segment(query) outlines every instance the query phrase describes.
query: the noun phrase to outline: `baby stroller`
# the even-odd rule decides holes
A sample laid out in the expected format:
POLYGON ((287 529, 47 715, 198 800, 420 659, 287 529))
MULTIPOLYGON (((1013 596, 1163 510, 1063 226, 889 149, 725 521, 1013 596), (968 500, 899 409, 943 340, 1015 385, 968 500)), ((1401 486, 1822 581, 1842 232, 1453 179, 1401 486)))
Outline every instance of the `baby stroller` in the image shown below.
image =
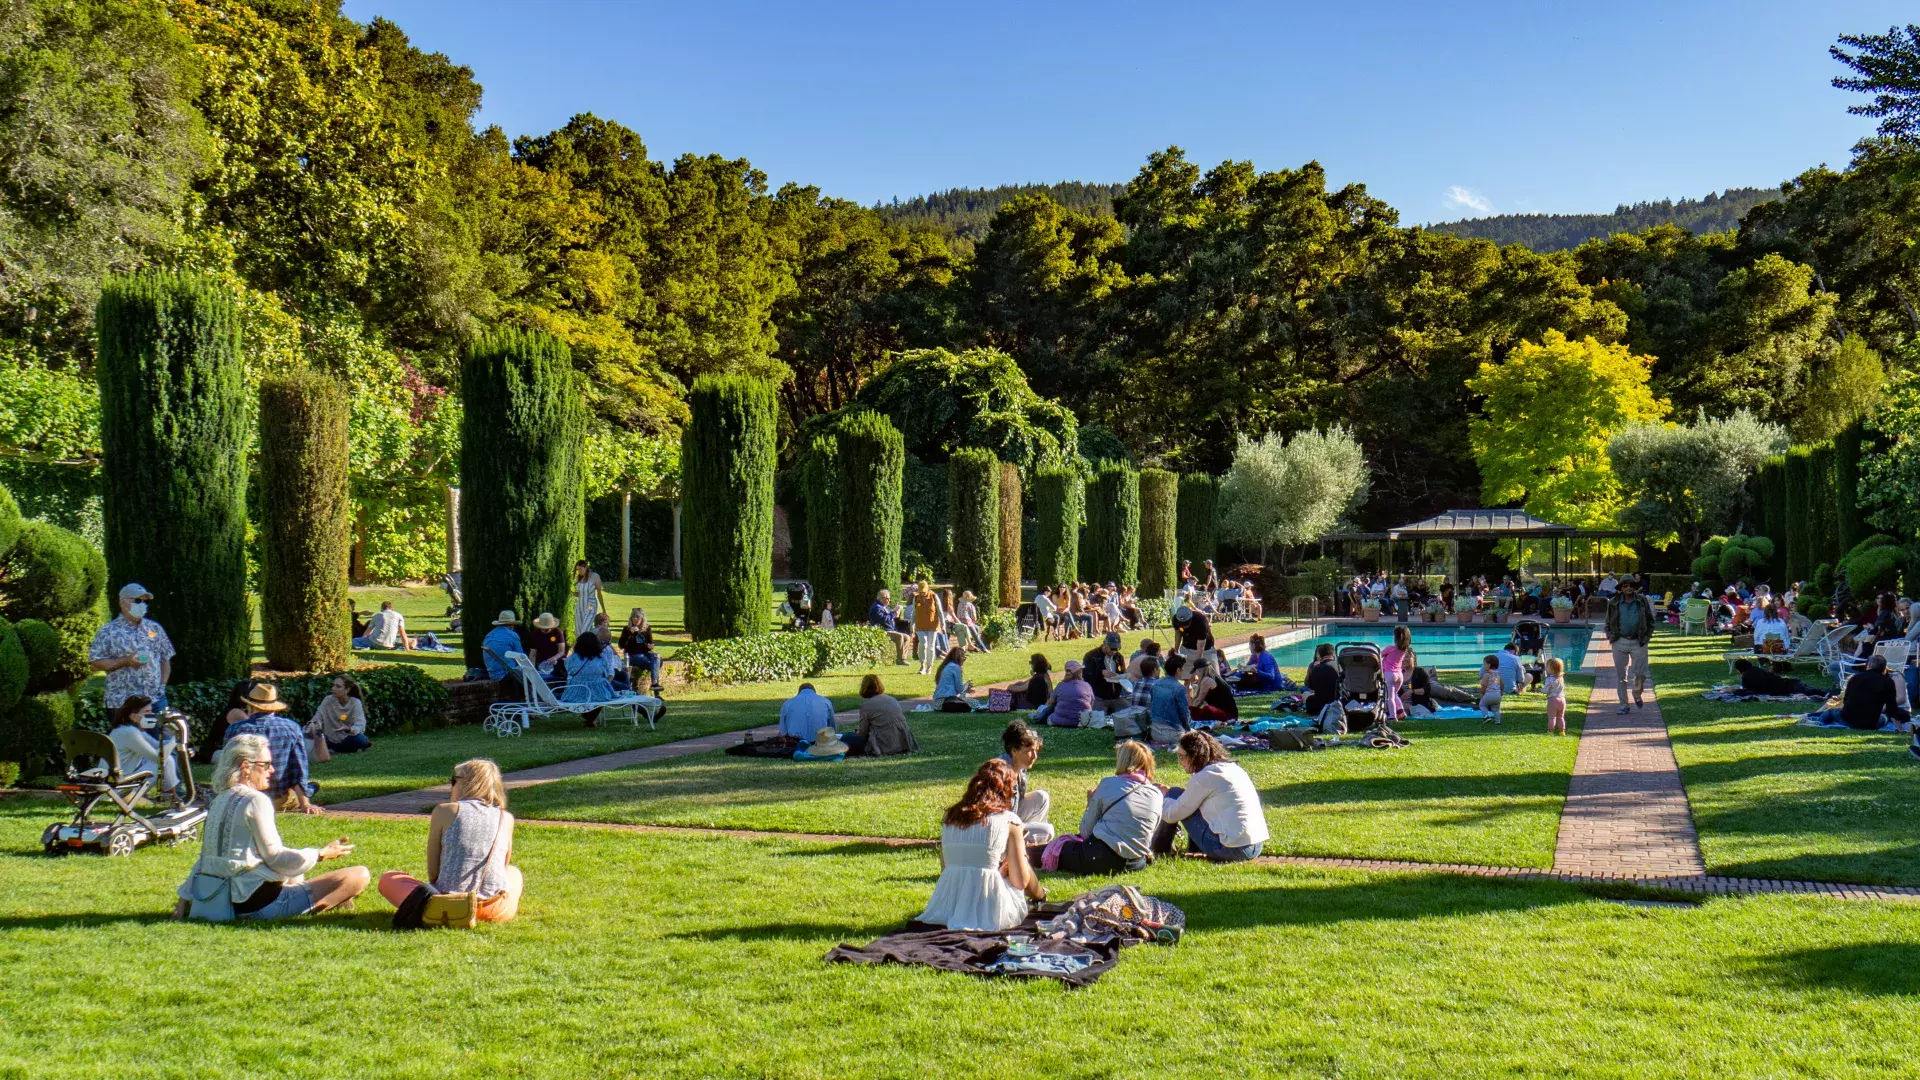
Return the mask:
POLYGON ((810 584, 804 580, 791 583, 787 589, 785 607, 791 617, 788 628, 792 630, 805 630, 810 626, 813 618, 813 597, 810 584))
POLYGON ((1545 634, 1542 626, 1537 620, 1525 619, 1517 623, 1513 636, 1519 655, 1528 655, 1541 656, 1545 647, 1545 634))
POLYGON ((1359 726, 1370 726, 1384 717, 1385 684, 1382 652, 1379 646, 1370 642, 1347 641, 1336 644, 1336 663, 1341 675, 1341 698, 1349 718, 1347 727, 1352 730, 1359 726), (1363 725, 1355 725, 1355 716, 1363 716, 1367 722, 1363 725))
POLYGON ((190 749, 183 744, 175 746, 176 766, 184 790, 180 803, 159 813, 144 814, 134 808, 156 783, 156 773, 149 769, 123 776, 116 745, 103 733, 74 727, 60 733, 68 761, 67 782, 56 787, 76 808, 71 821, 49 825, 42 835, 43 849, 50 855, 90 849, 114 856, 130 856, 138 847, 158 840, 177 845, 197 839, 208 808, 199 803, 191 772, 190 749), (93 813, 104 802, 110 802, 117 812, 111 821, 94 820, 93 813), (82 768, 90 758, 97 764, 82 768))
POLYGON ((443 576, 441 584, 449 598, 450 604, 445 614, 449 621, 448 632, 457 632, 461 630, 463 601, 462 586, 463 571, 456 571, 443 576))

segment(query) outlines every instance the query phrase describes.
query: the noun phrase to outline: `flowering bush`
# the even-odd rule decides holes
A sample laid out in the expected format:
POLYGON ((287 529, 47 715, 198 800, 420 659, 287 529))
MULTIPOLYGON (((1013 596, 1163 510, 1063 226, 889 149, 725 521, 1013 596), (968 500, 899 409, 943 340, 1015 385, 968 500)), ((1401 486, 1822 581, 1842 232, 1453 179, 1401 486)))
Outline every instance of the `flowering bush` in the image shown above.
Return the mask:
POLYGON ((1149 599, 1142 598, 1136 602, 1147 627, 1163 628, 1171 625, 1171 605, 1163 598, 1149 599))
POLYGON ((1019 649, 1026 641, 1020 629, 1014 609, 992 608, 984 613, 980 620, 981 634, 989 648, 1000 648, 1003 644, 1019 649))
POLYGON ((1574 607, 1574 603, 1571 598, 1563 596, 1553 596, 1550 602, 1551 608, 1556 611, 1571 611, 1574 607))

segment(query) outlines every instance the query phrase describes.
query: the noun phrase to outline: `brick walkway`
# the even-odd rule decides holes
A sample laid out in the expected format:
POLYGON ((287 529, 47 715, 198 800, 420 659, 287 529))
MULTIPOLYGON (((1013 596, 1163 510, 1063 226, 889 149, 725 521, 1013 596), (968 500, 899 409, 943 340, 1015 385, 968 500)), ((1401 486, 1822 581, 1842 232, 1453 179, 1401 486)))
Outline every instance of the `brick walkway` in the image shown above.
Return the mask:
POLYGON ((1594 673, 1594 684, 1559 829, 1553 866, 1554 872, 1608 878, 1669 879, 1705 876, 1705 868, 1687 799, 1654 688, 1648 686, 1645 705, 1624 716, 1615 712, 1622 699, 1616 682, 1611 649, 1603 635, 1596 630, 1587 649, 1588 666, 1594 673))

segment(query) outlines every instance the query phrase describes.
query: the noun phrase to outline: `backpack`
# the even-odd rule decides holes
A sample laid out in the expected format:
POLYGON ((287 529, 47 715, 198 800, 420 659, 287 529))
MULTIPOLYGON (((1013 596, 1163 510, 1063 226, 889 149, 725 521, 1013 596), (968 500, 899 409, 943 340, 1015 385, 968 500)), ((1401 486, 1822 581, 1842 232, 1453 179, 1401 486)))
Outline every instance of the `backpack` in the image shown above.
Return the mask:
POLYGON ((1315 722, 1315 730, 1322 734, 1337 736, 1344 736, 1347 732, 1347 716, 1344 704, 1340 702, 1332 702, 1323 708, 1315 722))
POLYGON ((1131 706, 1108 714, 1116 740, 1137 739, 1146 739, 1150 741, 1152 737, 1149 713, 1145 707, 1131 706))
POLYGON ((1311 729, 1298 727, 1270 728, 1266 734, 1269 749, 1275 751, 1310 751, 1316 748, 1315 739, 1311 729))

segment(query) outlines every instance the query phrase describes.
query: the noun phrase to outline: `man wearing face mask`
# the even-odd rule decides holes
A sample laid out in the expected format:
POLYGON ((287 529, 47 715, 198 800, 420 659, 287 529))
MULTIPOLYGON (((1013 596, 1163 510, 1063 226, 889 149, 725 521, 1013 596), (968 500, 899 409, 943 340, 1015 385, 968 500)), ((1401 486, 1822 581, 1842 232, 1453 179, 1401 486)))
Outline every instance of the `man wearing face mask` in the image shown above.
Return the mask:
POLYGON ((137 695, 150 699, 156 712, 167 708, 166 688, 175 651, 164 629, 156 622, 146 617, 148 603, 153 597, 139 583, 128 583, 119 590, 118 601, 121 614, 96 633, 90 648, 91 668, 106 675, 104 706, 111 714, 129 697, 137 695))

